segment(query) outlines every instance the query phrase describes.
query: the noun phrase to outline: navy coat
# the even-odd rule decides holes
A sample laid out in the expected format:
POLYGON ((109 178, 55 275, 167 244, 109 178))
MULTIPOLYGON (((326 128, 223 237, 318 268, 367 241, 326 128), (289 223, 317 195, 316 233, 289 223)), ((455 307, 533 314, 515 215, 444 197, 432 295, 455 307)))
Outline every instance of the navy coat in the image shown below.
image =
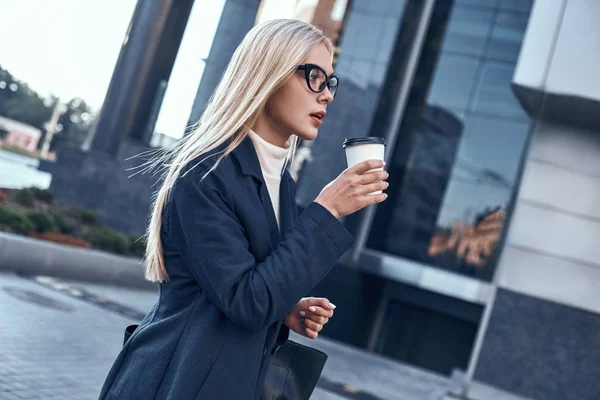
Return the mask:
POLYGON ((159 299, 123 347, 107 377, 100 396, 101 400, 191 399, 238 400, 259 398, 272 354, 287 338, 289 330, 281 323, 285 314, 327 274, 341 255, 353 245, 353 238, 341 223, 321 205, 313 203, 298 217, 295 201, 295 184, 287 170, 283 175, 280 192, 280 233, 256 152, 248 137, 203 180, 201 178, 217 159, 213 155, 178 179, 164 208, 161 238, 169 281, 159 284, 159 299))

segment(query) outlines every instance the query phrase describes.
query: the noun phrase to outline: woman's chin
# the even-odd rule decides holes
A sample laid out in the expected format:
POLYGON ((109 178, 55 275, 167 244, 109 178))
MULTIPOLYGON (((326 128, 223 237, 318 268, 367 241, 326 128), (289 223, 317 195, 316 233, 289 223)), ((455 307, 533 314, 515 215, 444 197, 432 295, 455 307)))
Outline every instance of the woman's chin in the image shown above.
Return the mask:
POLYGON ((312 141, 316 139, 318 135, 318 129, 314 129, 309 131, 299 132, 297 135, 298 137, 305 141, 312 141))

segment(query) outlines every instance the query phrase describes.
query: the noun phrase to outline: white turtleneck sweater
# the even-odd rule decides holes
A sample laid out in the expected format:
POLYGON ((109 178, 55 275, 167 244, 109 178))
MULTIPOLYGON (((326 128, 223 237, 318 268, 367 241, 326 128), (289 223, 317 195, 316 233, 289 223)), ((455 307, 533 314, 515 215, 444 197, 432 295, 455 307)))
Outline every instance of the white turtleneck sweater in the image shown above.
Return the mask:
POLYGON ((282 173, 288 153, 288 149, 277 146, 270 143, 265 140, 255 132, 250 130, 249 135, 258 156, 263 176, 265 180, 278 225, 280 222, 280 211, 279 202, 280 186, 282 173))

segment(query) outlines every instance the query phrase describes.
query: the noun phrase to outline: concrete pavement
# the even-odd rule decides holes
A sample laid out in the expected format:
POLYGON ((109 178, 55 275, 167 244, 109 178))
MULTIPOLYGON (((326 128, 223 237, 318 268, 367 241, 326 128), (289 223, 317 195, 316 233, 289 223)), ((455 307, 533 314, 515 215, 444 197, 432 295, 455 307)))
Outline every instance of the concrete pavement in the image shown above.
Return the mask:
MULTIPOLYGON (((0 400, 25 399, 50 399, 78 400, 97 399, 103 381, 120 348, 124 326, 138 322, 156 299, 156 292, 97 284, 69 282, 47 277, 22 276, 3 271, 0 275, 0 400)), ((322 338, 314 341, 294 335, 293 339, 325 351, 329 356, 321 381, 311 400, 440 400, 445 398, 450 383, 448 378, 415 368, 322 338)), ((472 397, 478 400, 515 400, 518 398, 477 384, 472 397)))

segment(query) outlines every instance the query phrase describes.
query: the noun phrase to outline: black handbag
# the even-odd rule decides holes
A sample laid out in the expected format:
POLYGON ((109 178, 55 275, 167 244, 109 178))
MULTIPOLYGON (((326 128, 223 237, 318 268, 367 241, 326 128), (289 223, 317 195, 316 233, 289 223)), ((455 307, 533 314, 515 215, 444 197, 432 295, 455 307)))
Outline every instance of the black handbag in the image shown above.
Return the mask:
MULTIPOLYGON (((288 340, 283 345, 279 347, 271 359, 260 400, 308 400, 313 392, 319 379, 328 357, 325 353, 310 347, 288 340)), ((139 325, 130 325, 125 330, 123 345, 128 339, 139 325)))

